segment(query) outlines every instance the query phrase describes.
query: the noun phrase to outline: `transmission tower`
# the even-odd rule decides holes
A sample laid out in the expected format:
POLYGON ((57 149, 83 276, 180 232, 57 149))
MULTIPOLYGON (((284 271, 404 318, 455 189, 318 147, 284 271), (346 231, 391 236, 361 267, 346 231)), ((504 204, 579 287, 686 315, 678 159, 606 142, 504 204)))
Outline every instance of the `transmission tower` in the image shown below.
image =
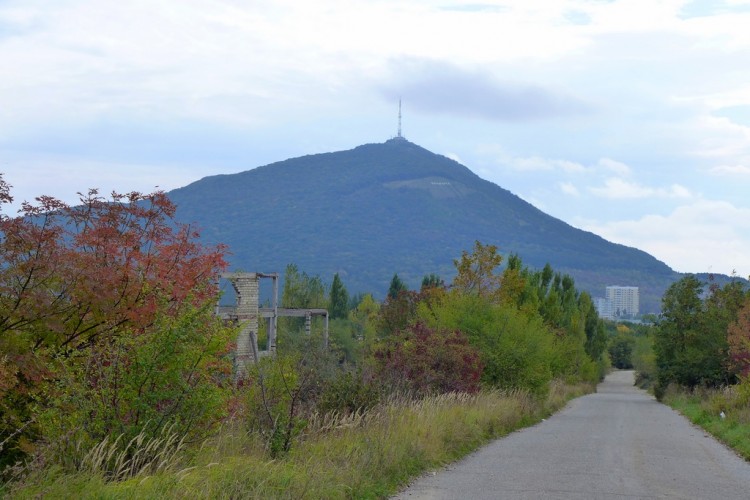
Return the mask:
POLYGON ((402 139, 402 128, 401 124, 402 122, 401 103, 401 99, 399 99, 399 103, 398 124, 398 129, 397 138, 402 139))

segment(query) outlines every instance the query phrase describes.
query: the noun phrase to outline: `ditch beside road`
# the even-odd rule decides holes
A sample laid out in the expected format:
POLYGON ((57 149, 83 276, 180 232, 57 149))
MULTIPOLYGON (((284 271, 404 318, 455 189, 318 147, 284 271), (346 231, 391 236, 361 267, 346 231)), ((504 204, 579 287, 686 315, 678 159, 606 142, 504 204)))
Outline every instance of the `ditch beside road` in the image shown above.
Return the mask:
POLYGON ((434 499, 600 499, 616 498, 750 499, 750 464, 670 408, 659 403, 647 393, 633 386, 634 371, 612 372, 598 387, 597 393, 575 399, 563 410, 537 425, 517 432, 496 441, 444 469, 420 478, 394 498, 401 500, 434 499))

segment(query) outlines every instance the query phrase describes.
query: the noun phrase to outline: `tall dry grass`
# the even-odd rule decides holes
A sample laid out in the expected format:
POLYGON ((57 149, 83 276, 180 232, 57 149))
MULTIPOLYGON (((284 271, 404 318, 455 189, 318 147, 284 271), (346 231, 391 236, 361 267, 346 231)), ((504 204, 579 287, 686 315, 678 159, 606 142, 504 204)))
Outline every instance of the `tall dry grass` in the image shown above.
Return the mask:
POLYGON ((124 444, 122 434, 113 440, 106 438, 83 455, 79 469, 80 471, 102 476, 109 480, 122 480, 135 477, 173 471, 179 463, 181 458, 181 452, 185 449, 184 436, 179 436, 174 430, 174 424, 163 427, 159 435, 155 436, 147 436, 143 431, 124 444))
MULTIPOLYGON (((423 472, 437 469, 463 456, 491 440, 538 421, 561 407, 571 398, 591 391, 591 386, 570 386, 555 382, 546 399, 541 400, 521 391, 490 391, 473 394, 451 393, 414 400, 405 396, 394 396, 366 413, 314 415, 290 453, 282 459, 268 460, 261 439, 237 426, 227 426, 204 444, 182 468, 171 466, 150 475, 142 474, 130 480, 107 482, 93 470, 73 476, 53 475, 15 489, 11 493, 18 498, 42 496, 69 497, 71 492, 83 498, 383 498, 393 493, 423 472)), ((91 454, 100 458, 109 455, 108 445, 91 454)))

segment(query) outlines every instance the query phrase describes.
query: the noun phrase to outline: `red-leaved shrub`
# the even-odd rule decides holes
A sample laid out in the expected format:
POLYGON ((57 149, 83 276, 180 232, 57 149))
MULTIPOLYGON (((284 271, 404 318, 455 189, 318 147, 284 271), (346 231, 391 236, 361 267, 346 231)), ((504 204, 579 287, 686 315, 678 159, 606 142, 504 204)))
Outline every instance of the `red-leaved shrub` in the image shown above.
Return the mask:
POLYGON ((479 388, 479 383, 483 368, 478 352, 469 344, 465 335, 460 331, 433 329, 422 323, 417 323, 402 330, 386 339, 375 351, 376 375, 384 382, 422 393, 449 392, 476 392, 479 388))

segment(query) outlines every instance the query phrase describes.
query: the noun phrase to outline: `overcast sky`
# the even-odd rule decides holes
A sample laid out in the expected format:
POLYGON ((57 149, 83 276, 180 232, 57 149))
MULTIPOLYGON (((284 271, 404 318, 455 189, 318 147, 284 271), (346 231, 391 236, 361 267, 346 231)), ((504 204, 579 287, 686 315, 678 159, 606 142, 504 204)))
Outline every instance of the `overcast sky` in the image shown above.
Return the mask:
POLYGON ((208 175, 234 173, 291 157, 353 148, 364 143, 382 142, 396 134, 399 96, 403 101, 403 135, 410 141, 461 162, 482 177, 508 189, 553 216, 614 241, 644 249, 680 272, 717 272, 750 276, 750 0, 528 0, 485 2, 382 0, 0 0, 0 170, 11 185, 17 202, 44 194, 74 202, 76 193, 95 186, 105 192, 178 188, 208 175))

